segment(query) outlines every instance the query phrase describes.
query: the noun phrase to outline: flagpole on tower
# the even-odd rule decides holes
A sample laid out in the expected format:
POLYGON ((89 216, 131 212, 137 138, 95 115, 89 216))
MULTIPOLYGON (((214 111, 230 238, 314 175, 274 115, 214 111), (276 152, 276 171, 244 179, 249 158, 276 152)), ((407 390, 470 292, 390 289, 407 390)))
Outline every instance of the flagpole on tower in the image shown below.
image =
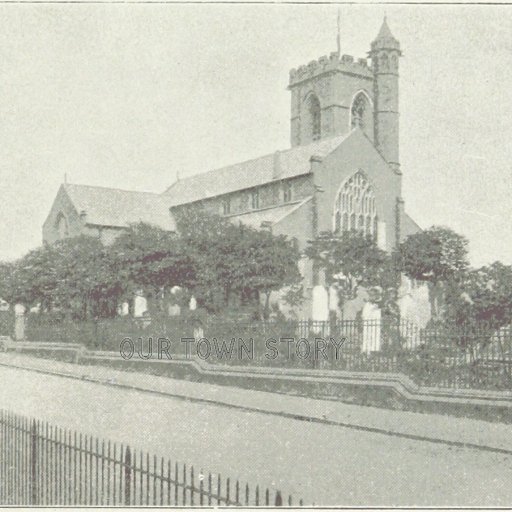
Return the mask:
POLYGON ((341 41, 340 37, 341 27, 341 12, 340 7, 338 7, 337 20, 337 48, 338 60, 341 56, 341 41))

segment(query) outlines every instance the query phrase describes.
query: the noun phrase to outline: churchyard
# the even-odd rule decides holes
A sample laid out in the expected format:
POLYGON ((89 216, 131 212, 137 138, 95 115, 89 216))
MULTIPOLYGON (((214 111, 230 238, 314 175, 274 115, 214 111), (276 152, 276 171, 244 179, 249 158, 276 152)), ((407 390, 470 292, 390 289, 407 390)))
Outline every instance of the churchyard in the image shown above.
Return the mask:
MULTIPOLYGON (((290 239, 228 222, 198 211, 183 218, 179 236, 149 225, 134 225, 108 247, 89 237, 72 238, 36 249, 14 263, 1 265, 0 293, 12 307, 1 313, 3 335, 23 344, 25 350, 36 349, 39 341, 83 349, 92 352, 115 354, 119 364, 130 363, 159 360, 162 372, 166 361, 193 360, 206 364, 255 368, 402 374, 418 386, 489 391, 511 391, 512 347, 510 324, 512 312, 512 269, 500 263, 476 269, 469 268, 465 238, 445 228, 434 228, 408 237, 392 255, 378 248, 374 238, 353 231, 342 235, 322 234, 305 249, 317 278, 316 290, 326 290, 325 295, 313 294, 312 317, 299 319, 294 310, 304 300, 299 251, 290 239), (429 288, 432 311, 430 321, 421 326, 402 316, 397 297, 404 278, 429 288), (347 319, 345 306, 363 296, 363 313, 347 319), (364 317, 367 306, 374 316, 364 317)), ((63 350, 38 351, 54 357, 63 350)))

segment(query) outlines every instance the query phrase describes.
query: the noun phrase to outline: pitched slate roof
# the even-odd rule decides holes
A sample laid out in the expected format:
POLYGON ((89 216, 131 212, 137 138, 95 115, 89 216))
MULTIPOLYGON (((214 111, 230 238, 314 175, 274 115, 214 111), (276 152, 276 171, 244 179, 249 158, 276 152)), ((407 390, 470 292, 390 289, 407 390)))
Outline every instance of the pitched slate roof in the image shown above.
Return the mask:
POLYGON ((351 134, 322 140, 313 143, 266 155, 255 159, 210 171, 179 180, 169 187, 163 195, 168 196, 173 206, 179 205, 265 184, 277 179, 283 179, 310 173, 310 159, 313 155, 323 157, 329 154, 351 134), (274 169, 277 161, 278 168, 274 169))
POLYGON ((175 223, 169 212, 169 199, 159 194, 147 192, 128 191, 117 189, 84 185, 64 184, 62 186, 78 212, 84 211, 86 215, 86 223, 104 226, 127 227, 129 223, 146 222, 170 231, 175 231, 175 223))

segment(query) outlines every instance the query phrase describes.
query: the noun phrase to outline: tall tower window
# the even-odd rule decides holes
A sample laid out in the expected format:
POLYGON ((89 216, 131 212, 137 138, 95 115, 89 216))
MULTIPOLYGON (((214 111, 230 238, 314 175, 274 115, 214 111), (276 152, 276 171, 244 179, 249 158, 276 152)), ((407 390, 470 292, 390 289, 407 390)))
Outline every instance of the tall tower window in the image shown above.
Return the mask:
POLYGON ((315 94, 311 93, 307 97, 305 101, 305 111, 303 132, 305 137, 305 142, 319 140, 321 137, 321 109, 319 99, 315 94))
POLYGON ((355 230, 366 235, 376 236, 377 217, 376 210, 375 197, 372 186, 363 173, 358 171, 343 183, 336 197, 334 209, 333 222, 333 232, 338 233, 345 231, 355 230))
POLYGON ((312 136, 313 140, 318 140, 321 136, 321 117, 320 104, 318 99, 316 96, 312 96, 310 102, 310 110, 312 129, 312 136))
POLYGON ((351 110, 351 127, 354 128, 358 126, 366 132, 372 130, 372 109, 367 95, 362 90, 353 99, 351 110))

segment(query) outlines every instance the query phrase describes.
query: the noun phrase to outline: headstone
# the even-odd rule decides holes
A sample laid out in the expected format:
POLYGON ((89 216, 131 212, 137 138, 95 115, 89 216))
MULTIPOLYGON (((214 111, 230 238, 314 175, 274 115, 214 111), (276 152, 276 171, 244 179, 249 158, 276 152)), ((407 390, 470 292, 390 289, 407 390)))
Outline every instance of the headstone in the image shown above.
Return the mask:
POLYGON ((338 312, 339 308, 339 298, 338 287, 332 284, 329 288, 329 310, 331 311, 338 312))
POLYGON ((195 339, 197 341, 203 338, 204 338, 204 331, 202 326, 201 325, 197 325, 193 330, 193 336, 195 339))
POLYGON ((40 313, 41 307, 40 303, 39 305, 38 303, 37 305, 30 308, 30 313, 40 313))
POLYGON ((121 316, 127 316, 129 313, 129 306, 128 302, 124 302, 118 305, 118 315, 121 316))
POLYGON ((363 307, 362 312, 363 326, 361 352, 368 354, 380 351, 381 347, 381 311, 379 306, 373 302, 367 301, 363 307))
POLYGON ((317 322, 322 321, 328 321, 329 317, 329 296, 327 291, 324 286, 318 285, 313 287, 312 296, 312 320, 317 322))
POLYGON ((191 310, 193 311, 197 309, 197 302, 195 298, 196 297, 191 297, 189 303, 189 310, 191 310))
POLYGON ((177 304, 169 304, 168 309, 168 315, 171 317, 179 316, 181 312, 181 309, 179 305, 177 304))
POLYGON ((24 305, 20 304, 16 304, 14 307, 15 317, 14 334, 15 340, 20 341, 25 339, 25 313, 26 309, 24 305))
POLYGON ((134 299, 134 311, 133 316, 137 318, 142 317, 143 315, 147 310, 147 299, 143 296, 141 291, 137 291, 135 296, 134 299))
POLYGON ((171 294, 175 295, 181 291, 183 289, 179 286, 173 286, 170 291, 171 293, 171 294))

